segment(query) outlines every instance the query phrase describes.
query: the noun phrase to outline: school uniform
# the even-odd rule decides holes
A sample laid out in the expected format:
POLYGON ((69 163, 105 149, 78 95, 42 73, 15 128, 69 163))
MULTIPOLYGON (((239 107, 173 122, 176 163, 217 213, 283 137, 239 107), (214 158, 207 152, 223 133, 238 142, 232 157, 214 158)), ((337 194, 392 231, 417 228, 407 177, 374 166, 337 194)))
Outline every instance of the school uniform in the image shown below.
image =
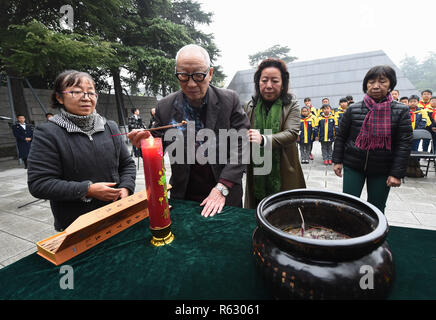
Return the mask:
POLYGON ((433 145, 433 152, 436 152, 436 132, 430 129, 432 128, 436 128, 436 108, 432 108, 430 105, 430 108, 427 109, 427 114, 430 120, 431 124, 431 125, 426 128, 430 131, 431 135, 432 133, 433 145))
MULTIPOLYGON (((412 127, 413 130, 420 129, 424 129, 427 127, 431 126, 431 121, 426 111, 416 109, 418 110, 409 110, 412 127)), ((420 143, 420 139, 414 139, 412 145, 412 151, 418 151, 419 143, 420 143)), ((429 140, 427 139, 422 139, 425 140, 429 140)), ((428 148, 428 143, 427 146, 428 148)))
POLYGON ((312 114, 308 114, 310 115, 306 117, 301 116, 300 121, 299 141, 300 149, 300 157, 302 163, 309 163, 310 155, 312 146, 314 129, 315 125, 316 119, 312 114))
POLYGON ((312 105, 310 105, 310 111, 311 113, 314 117, 318 117, 320 112, 320 110, 316 108, 312 105))
POLYGON ((426 104, 423 100, 420 100, 418 104, 418 109, 422 109, 424 110, 431 109, 430 101, 429 100, 426 104))
POLYGON ((339 124, 342 118, 342 117, 346 110, 342 109, 343 108, 339 106, 338 108, 334 109, 334 115, 337 119, 338 120, 338 124, 339 124))
POLYGON ((331 113, 327 116, 322 112, 318 118, 317 117, 315 132, 315 136, 318 137, 320 144, 321 142, 322 156, 324 161, 332 160, 332 155, 333 151, 332 147, 338 127, 338 121, 336 117, 331 113))

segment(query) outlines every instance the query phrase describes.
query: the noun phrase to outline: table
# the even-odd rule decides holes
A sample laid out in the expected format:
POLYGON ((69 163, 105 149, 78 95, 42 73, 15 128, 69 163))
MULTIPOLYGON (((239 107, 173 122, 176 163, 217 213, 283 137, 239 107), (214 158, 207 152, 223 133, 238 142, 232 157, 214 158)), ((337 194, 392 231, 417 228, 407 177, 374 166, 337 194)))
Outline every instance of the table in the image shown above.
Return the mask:
MULTIPOLYGON (((262 300, 271 298, 254 263, 251 237, 256 226, 255 211, 241 208, 225 207, 222 213, 211 218, 203 218, 200 214, 202 209, 197 202, 169 200, 173 207, 171 212, 172 228, 175 238, 172 244, 162 247, 154 247, 150 245, 151 234, 148 228, 148 218, 142 221, 60 266, 56 266, 34 253, 0 270, 0 299, 142 299, 165 300, 262 300), (61 267, 67 265, 72 266, 74 289, 62 289, 60 284, 68 273, 60 273, 61 267)), ((436 299, 436 231, 394 227, 390 227, 388 242, 392 250, 396 267, 396 279, 389 299, 436 299)))

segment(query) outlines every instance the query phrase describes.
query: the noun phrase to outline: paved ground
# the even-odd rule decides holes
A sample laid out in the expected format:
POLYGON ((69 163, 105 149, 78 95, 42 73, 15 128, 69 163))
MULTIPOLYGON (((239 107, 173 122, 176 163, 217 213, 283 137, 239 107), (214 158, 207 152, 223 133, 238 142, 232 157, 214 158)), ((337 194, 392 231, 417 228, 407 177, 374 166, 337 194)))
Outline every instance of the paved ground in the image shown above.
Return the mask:
MULTIPOLYGON (((56 233, 53 227, 53 219, 48 201, 35 199, 29 193, 27 187, 27 174, 23 166, 19 166, 18 160, 8 159, 0 159, 0 179, 1 183, 0 204, 0 268, 12 263, 36 251, 36 242, 46 238, 56 233)), ((427 178, 405 178, 405 183, 399 188, 392 188, 387 204, 386 217, 391 225, 436 230, 436 172, 430 172, 427 178)), ((333 191, 342 191, 342 180, 335 176, 332 170, 332 166, 326 166, 322 163, 320 145, 319 143, 315 143, 313 151, 315 158, 310 164, 302 164, 308 188, 319 189, 327 189, 333 191)), ((145 189, 142 163, 140 163, 137 178, 137 192, 145 189)), ((168 181, 171 173, 168 167, 167 173, 168 181)), ((361 198, 366 199, 365 190, 361 198)))

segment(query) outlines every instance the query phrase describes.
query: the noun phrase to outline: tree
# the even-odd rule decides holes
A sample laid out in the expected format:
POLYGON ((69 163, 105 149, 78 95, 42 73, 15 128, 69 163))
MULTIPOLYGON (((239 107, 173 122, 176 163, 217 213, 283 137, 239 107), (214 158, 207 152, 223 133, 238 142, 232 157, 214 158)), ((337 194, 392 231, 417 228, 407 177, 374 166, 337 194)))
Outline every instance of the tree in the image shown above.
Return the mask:
POLYGON ((407 56, 400 62, 400 69, 404 74, 412 83, 416 87, 418 91, 422 91, 426 89, 431 89, 436 90, 436 53, 430 52, 426 58, 421 62, 414 56, 411 57, 407 56))
MULTIPOLYGON (((66 69, 77 69, 89 72, 93 76, 99 91, 109 88, 108 78, 112 76, 120 124, 124 118, 126 110, 123 100, 123 85, 127 83, 133 88, 137 88, 139 84, 144 83, 148 93, 165 95, 178 89, 178 83, 174 75, 176 51, 188 43, 197 43, 207 49, 213 62, 219 54, 212 35, 198 31, 198 25, 211 23, 212 13, 202 12, 200 3, 190 0, 185 1, 157 0, 83 0, 79 1, 67 0, 60 2, 56 0, 35 1, 31 0, 0 0, 0 70, 13 77, 12 89, 14 98, 20 111, 31 120, 30 113, 21 110, 27 110, 25 103, 22 84, 17 79, 24 76, 30 79, 34 87, 50 88, 57 74, 66 69), (60 8, 65 5, 70 5, 74 13, 73 30, 65 30, 61 27, 60 20, 62 16, 60 8)), ((225 78, 219 66, 215 66, 214 81, 219 84, 225 78)))
POLYGON ((101 89, 101 84, 108 85, 102 77, 106 76, 108 67, 117 63, 117 57, 113 49, 113 44, 96 34, 96 32, 103 33, 106 25, 102 20, 108 21, 112 17, 111 24, 119 20, 117 14, 122 6, 126 6, 127 1, 115 0, 85 0, 78 2, 67 0, 61 3, 55 0, 36 1, 26 0, 0 1, 0 41, 1 45, 0 58, 0 67, 12 78, 11 85, 15 106, 17 111, 26 115, 30 121, 31 116, 24 99, 23 87, 20 78, 27 77, 36 82, 36 87, 47 88, 51 86, 57 74, 66 69, 78 69, 87 71, 95 77, 97 88, 101 89), (61 5, 71 5, 74 10, 74 32, 62 28, 60 22, 62 15, 60 11, 61 5), (90 21, 94 22, 93 26, 90 21))
MULTIPOLYGON (((124 37, 124 44, 130 46, 130 61, 125 65, 129 73, 129 78, 125 78, 126 82, 134 86, 139 83, 143 83, 147 92, 153 94, 158 94, 165 96, 169 93, 179 89, 178 81, 174 75, 175 67, 175 57, 178 50, 186 44, 195 43, 204 47, 208 51, 212 64, 220 53, 213 40, 213 36, 202 32, 198 30, 198 25, 211 23, 212 14, 203 12, 199 3, 189 0, 187 1, 158 2, 155 6, 147 2, 138 1, 138 15, 134 18, 138 27, 131 30, 124 37)), ((216 65, 212 84, 224 83, 225 74, 216 65)))
POLYGON ((275 45, 267 49, 259 52, 252 55, 249 55, 249 63, 252 67, 256 67, 262 60, 269 58, 277 58, 283 60, 285 63, 289 63, 293 61, 298 59, 297 57, 289 55, 290 50, 291 49, 286 46, 275 45))

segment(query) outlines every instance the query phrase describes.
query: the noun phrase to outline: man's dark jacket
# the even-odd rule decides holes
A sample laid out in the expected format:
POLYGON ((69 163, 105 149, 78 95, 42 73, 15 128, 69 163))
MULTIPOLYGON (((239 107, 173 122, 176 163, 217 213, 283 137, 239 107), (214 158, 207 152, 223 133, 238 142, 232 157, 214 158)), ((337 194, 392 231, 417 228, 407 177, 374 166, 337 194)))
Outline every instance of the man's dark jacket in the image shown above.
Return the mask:
MULTIPOLYGON (((249 129, 250 125, 248 118, 243 109, 240 103, 239 98, 235 92, 231 90, 217 88, 211 85, 208 90, 207 109, 205 128, 212 129, 217 137, 216 147, 216 156, 218 157, 221 152, 227 152, 229 159, 229 152, 220 147, 224 141, 219 141, 219 129, 234 129, 238 130, 243 129, 249 129)), ((242 196, 242 176, 247 164, 242 164, 241 161, 237 164, 219 164, 217 159, 216 164, 211 164, 211 168, 216 182, 220 179, 225 179, 235 184, 226 198, 226 205, 233 206, 241 206, 242 196)), ((156 120, 154 127, 162 126, 175 123, 179 123, 185 119, 183 105, 183 92, 180 90, 158 101, 156 112, 156 120)), ((171 194, 171 198, 180 199, 186 199, 186 192, 189 180, 191 165, 186 163, 186 153, 187 147, 185 150, 184 163, 177 163, 171 164, 171 175, 170 184, 172 185, 171 194)), ((185 147, 186 141, 187 130, 183 130, 185 147)), ((164 148, 171 144, 171 141, 165 143, 164 141, 164 148)), ((239 143, 238 153, 241 154, 241 143, 239 143)), ((230 144, 228 140, 227 148, 230 144)))
POLYGON ((89 202, 82 201, 88 191, 88 182, 114 182, 118 184, 113 188, 127 188, 130 194, 134 193, 136 173, 135 165, 125 144, 119 136, 111 136, 119 133, 116 123, 109 120, 105 125, 105 131, 93 133, 92 140, 84 133, 69 133, 51 121, 37 126, 34 133, 34 138, 28 160, 28 185, 30 193, 36 198, 49 199, 54 217, 54 225, 56 230, 64 229, 81 215, 110 203, 94 199, 89 202))
POLYGON ((29 142, 24 139, 29 138, 33 138, 33 131, 34 129, 32 125, 28 124, 26 124, 26 129, 22 129, 24 128, 18 123, 17 123, 12 126, 12 130, 17 142, 17 145, 19 153, 19 158, 23 159, 27 159, 30 150, 31 144, 32 141, 29 142))
POLYGON ((400 179, 404 177, 407 170, 408 162, 413 138, 411 122, 408 108, 401 103, 394 101, 391 104, 391 150, 383 149, 369 150, 371 151, 362 150, 355 146, 356 139, 359 134, 365 118, 369 110, 362 101, 360 101, 348 107, 342 118, 334 144, 333 163, 340 163, 355 170, 369 174, 381 174, 395 177, 400 179))

